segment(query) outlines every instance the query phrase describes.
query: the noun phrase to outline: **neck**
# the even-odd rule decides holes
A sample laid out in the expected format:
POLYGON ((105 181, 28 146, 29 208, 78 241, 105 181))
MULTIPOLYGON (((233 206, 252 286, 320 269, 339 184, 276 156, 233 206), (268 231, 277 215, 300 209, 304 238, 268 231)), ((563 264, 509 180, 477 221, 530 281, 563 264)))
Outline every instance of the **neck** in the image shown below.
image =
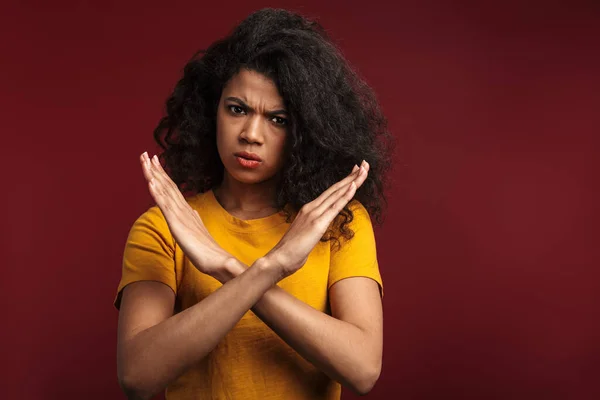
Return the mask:
POLYGON ((225 173, 222 183, 213 189, 215 196, 223 208, 229 212, 254 213, 258 214, 271 213, 277 211, 275 206, 276 188, 273 180, 268 180, 263 182, 250 184, 237 181, 231 178, 229 174, 225 173))

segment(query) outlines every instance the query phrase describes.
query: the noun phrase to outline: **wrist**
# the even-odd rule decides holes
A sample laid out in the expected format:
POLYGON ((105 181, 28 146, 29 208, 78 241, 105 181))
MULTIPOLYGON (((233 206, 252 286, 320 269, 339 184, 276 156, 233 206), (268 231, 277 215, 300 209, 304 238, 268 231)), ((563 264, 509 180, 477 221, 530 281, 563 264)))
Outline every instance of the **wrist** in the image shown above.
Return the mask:
POLYGON ((281 279, 293 274, 303 266, 308 261, 308 254, 301 260, 297 251, 290 249, 290 245, 280 245, 281 242, 263 257, 268 260, 272 267, 280 271, 282 277, 281 279))
POLYGON ((221 273, 218 279, 221 283, 225 283, 233 279, 245 271, 246 269, 245 265, 238 260, 234 257, 228 257, 224 262, 221 269, 221 273))
POLYGON ((268 276, 272 281, 274 285, 285 277, 280 265, 277 261, 277 259, 269 255, 259 258, 251 267, 257 269, 262 274, 268 276))

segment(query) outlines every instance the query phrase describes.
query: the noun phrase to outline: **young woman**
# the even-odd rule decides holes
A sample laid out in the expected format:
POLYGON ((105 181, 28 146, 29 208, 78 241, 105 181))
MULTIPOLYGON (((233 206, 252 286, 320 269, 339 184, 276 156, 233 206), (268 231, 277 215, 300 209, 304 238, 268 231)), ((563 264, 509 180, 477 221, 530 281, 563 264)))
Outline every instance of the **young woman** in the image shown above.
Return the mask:
POLYGON ((140 159, 145 178, 156 204, 140 216, 131 227, 124 251, 122 276, 114 304, 119 309, 118 336, 118 379, 129 399, 146 399, 166 388, 166 399, 339 399, 342 384, 359 394, 368 393, 380 375, 382 356, 382 285, 370 215, 380 216, 385 172, 391 153, 385 119, 370 88, 353 71, 318 23, 286 10, 264 9, 251 14, 226 38, 216 42, 190 60, 166 105, 167 114, 155 129, 155 138, 165 151, 161 155, 165 169, 157 157, 143 153, 140 159))

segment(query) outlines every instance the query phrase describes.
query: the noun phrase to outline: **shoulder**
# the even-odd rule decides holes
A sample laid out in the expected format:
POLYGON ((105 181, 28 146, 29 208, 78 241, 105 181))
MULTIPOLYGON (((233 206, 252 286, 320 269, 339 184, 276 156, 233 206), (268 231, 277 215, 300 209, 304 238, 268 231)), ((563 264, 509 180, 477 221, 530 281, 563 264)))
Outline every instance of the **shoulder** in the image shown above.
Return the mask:
POLYGON ((137 218, 131 227, 128 236, 128 242, 134 243, 145 246, 157 242, 161 243, 163 247, 168 248, 172 251, 175 245, 175 241, 168 226, 168 224, 162 212, 158 206, 154 205, 141 214, 137 218))
POLYGON ((162 212, 158 206, 155 205, 150 207, 144 212, 140 215, 139 215, 134 223, 134 226, 138 225, 150 227, 154 227, 158 229, 161 229, 168 225, 162 212))
POLYGON ((359 222, 363 223, 366 221, 370 222, 371 221, 369 213, 365 206, 358 200, 354 199, 348 204, 348 208, 352 211, 354 217, 353 221, 356 220, 359 222))
MULTIPOLYGON (((352 215, 347 217, 347 219, 343 218, 337 223, 345 222, 347 227, 353 230, 355 234, 359 230, 365 230, 372 231, 373 229, 371 220, 370 215, 368 211, 364 205, 358 200, 354 199, 348 204, 347 208, 351 211, 352 215)), ((339 216, 343 215, 341 212, 339 216)))
POLYGON ((330 241, 330 247, 333 254, 342 247, 348 248, 350 244, 357 244, 361 245, 365 242, 370 242, 374 240, 374 232, 370 216, 368 210, 360 201, 354 199, 348 203, 347 207, 351 213, 349 216, 347 212, 340 212, 336 218, 331 223, 329 228, 337 240, 330 241))

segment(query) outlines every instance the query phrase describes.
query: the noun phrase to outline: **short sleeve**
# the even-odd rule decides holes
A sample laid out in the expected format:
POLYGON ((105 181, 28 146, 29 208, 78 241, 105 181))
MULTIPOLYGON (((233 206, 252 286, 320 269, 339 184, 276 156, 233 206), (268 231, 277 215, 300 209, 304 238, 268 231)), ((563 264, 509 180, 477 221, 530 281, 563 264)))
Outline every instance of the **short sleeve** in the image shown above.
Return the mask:
POLYGON ((121 293, 124 287, 133 282, 146 280, 162 282, 170 287, 177 294, 174 254, 175 243, 162 212, 157 205, 149 209, 136 220, 130 230, 126 242, 122 262, 122 275, 117 290, 114 305, 119 310, 121 299, 121 293))
POLYGON ((365 207, 359 201, 355 200, 349 204, 355 218, 347 225, 354 231, 354 235, 350 240, 340 237, 340 248, 338 249, 332 245, 330 260, 330 267, 328 283, 328 289, 336 282, 345 278, 352 277, 367 277, 373 279, 379 284, 381 294, 383 297, 383 285, 378 263, 377 257, 375 237, 370 217, 365 207))

